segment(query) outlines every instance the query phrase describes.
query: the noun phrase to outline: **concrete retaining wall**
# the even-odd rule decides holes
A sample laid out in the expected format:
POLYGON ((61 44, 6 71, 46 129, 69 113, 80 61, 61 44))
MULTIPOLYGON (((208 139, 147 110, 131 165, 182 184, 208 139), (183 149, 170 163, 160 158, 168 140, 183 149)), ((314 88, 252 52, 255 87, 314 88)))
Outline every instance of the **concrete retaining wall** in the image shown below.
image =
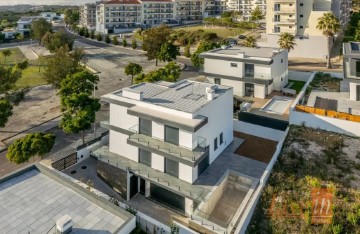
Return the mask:
POLYGON ((279 141, 282 137, 284 133, 283 131, 277 130, 274 129, 248 123, 234 119, 233 122, 234 127, 234 131, 242 132, 246 134, 252 135, 270 140, 277 141, 279 141))

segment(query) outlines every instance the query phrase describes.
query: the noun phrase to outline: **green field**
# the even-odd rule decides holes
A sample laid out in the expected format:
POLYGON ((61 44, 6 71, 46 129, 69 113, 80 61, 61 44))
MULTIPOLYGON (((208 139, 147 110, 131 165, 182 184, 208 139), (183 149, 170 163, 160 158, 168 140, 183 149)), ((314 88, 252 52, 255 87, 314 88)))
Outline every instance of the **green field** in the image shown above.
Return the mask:
POLYGON ((200 29, 201 29, 207 32, 215 33, 220 37, 224 38, 231 37, 235 37, 247 31, 243 29, 233 28, 205 28, 205 26, 187 26, 189 27, 184 27, 176 28, 177 32, 178 30, 191 31, 196 31, 200 29))
MULTIPOLYGON (((30 61, 29 62, 29 67, 26 69, 22 71, 22 76, 16 83, 16 89, 18 88, 31 87, 46 84, 45 80, 43 79, 43 75, 45 68, 46 67, 41 67, 40 71, 39 73, 38 61, 36 60, 32 60, 30 61)), ((21 51, 17 48, 10 49, 11 53, 10 56, 6 58, 6 64, 4 65, 13 65, 19 62, 26 60, 26 58, 21 51)), ((3 55, 0 49, 0 63, 4 64, 5 60, 4 56, 3 55)))

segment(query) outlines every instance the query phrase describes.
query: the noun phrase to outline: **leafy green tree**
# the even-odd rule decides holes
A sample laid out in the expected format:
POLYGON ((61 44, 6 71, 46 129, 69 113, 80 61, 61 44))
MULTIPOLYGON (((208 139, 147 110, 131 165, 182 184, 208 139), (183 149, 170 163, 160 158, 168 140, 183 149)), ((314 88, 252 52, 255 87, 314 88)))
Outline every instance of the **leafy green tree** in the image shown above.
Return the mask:
POLYGON ((175 44, 168 42, 166 42, 161 46, 160 51, 158 55, 158 60, 163 61, 169 62, 176 59, 177 55, 180 55, 179 51, 179 47, 174 45, 175 44))
POLYGON ((285 49, 289 52, 294 49, 294 46, 296 46, 295 40, 295 36, 294 35, 290 33, 284 32, 285 33, 281 33, 279 39, 278 38, 278 43, 279 47, 285 49))
POLYGON ((102 41, 103 39, 101 32, 100 34, 99 32, 96 36, 96 38, 98 41, 102 41))
POLYGON ((124 71, 126 75, 131 75, 131 85, 133 84, 133 80, 134 76, 140 74, 143 70, 143 69, 139 64, 133 63, 132 62, 130 63, 125 67, 125 71, 124 71))
POLYGON ((31 29, 31 37, 35 40, 39 40, 39 43, 41 43, 42 39, 47 32, 51 32, 52 30, 52 24, 46 20, 41 18, 42 19, 35 20, 32 22, 31 29))
POLYGON ((63 31, 58 31, 54 33, 49 33, 51 32, 46 33, 42 40, 46 48, 52 52, 54 52, 61 47, 67 45, 70 51, 71 50, 72 50, 74 42, 74 38, 63 31))
POLYGON ((17 164, 21 164, 29 161, 29 159, 35 156, 42 156, 47 153, 51 151, 55 143, 56 135, 49 133, 44 133, 41 132, 37 133, 28 134, 24 137, 15 140, 13 144, 9 146, 6 156, 8 160, 17 164))
POLYGON ((5 35, 4 34, 0 32, 0 42, 1 42, 5 39, 5 35))
POLYGON ((127 41, 125 37, 123 37, 122 43, 123 47, 126 47, 127 45, 127 41))
POLYGON ((91 97, 91 90, 93 90, 93 86, 97 84, 98 80, 98 77, 85 71, 81 71, 83 72, 76 73, 72 75, 68 75, 61 83, 61 87, 59 91, 61 103, 61 109, 63 113, 63 117, 60 123, 60 127, 67 133, 77 133, 82 132, 82 140, 85 144, 85 130, 89 130, 94 122, 95 124, 96 112, 99 111, 101 106, 98 98, 91 97))
POLYGON ((64 79, 69 75, 71 75, 83 69, 80 65, 80 62, 83 55, 83 50, 77 49, 70 53, 67 45, 65 45, 56 50, 56 52, 53 57, 49 58, 47 61, 47 65, 44 74, 44 78, 48 83, 53 85, 56 89, 60 88, 60 82, 64 79))
POLYGON ((191 55, 191 60, 194 66, 197 67, 201 67, 204 63, 204 59, 199 57, 200 54, 207 51, 217 48, 221 47, 220 46, 218 43, 202 41, 195 52, 191 55))
POLYGON ((21 46, 21 42, 24 41, 25 38, 23 34, 19 33, 16 37, 17 41, 18 40, 21 46))
POLYGON ((180 75, 181 69, 180 71, 180 66, 178 65, 174 62, 169 62, 164 68, 160 68, 156 70, 152 71, 147 74, 146 75, 142 73, 135 77, 135 83, 150 82, 155 82, 163 80, 165 81, 172 82, 176 82, 180 75))
POLYGON ((185 46, 184 51, 184 56, 188 58, 190 58, 191 57, 190 46, 189 44, 185 46))
POLYGON ((255 23, 257 23, 258 27, 260 25, 260 21, 264 19, 265 17, 263 13, 259 7, 260 6, 256 6, 256 8, 252 11, 251 12, 250 20, 255 23))
POLYGON ((114 36, 113 39, 113 45, 118 45, 119 44, 118 40, 116 36, 114 36))
POLYGON ((6 124, 9 118, 12 114, 12 109, 13 109, 12 105, 9 100, 5 98, 1 98, 0 101, 0 126, 1 128, 5 127, 6 124))
POLYGON ((132 49, 136 49, 137 48, 137 44, 136 39, 132 39, 132 44, 131 42, 132 49))
POLYGON ((146 52, 146 57, 147 55, 148 60, 156 60, 156 67, 158 64, 158 58, 162 45, 166 43, 167 42, 169 42, 171 33, 172 32, 170 27, 166 25, 161 25, 161 26, 148 29, 143 32, 143 48, 146 52))
POLYGON ((0 66, 0 94, 3 93, 4 93, 14 88, 17 81, 21 76, 22 74, 22 70, 17 67, 10 67, 0 66))
POLYGON ((72 25, 76 24, 79 20, 80 18, 79 9, 75 8, 71 9, 69 8, 67 9, 66 9, 64 13, 65 17, 64 20, 66 25, 72 25))
POLYGON ((248 36, 245 38, 244 45, 246 47, 257 47, 256 38, 253 36, 248 36))
POLYGON ((78 32, 78 33, 80 36, 84 36, 85 34, 85 27, 81 27, 78 32))
POLYGON ((92 30, 90 32, 90 38, 93 39, 95 38, 95 32, 96 31, 92 30))
POLYGON ((108 45, 111 41, 110 36, 107 34, 105 38, 105 41, 108 45))
POLYGON ((318 28, 321 32, 322 30, 323 35, 327 37, 327 47, 328 51, 327 60, 327 68, 332 68, 331 63, 331 41, 334 36, 341 30, 341 27, 339 19, 332 13, 328 12, 329 13, 324 13, 323 16, 318 19, 317 30, 318 28))
POLYGON ((10 49, 6 49, 1 51, 3 56, 4 56, 4 66, 5 66, 7 58, 7 57, 11 56, 12 53, 10 49))

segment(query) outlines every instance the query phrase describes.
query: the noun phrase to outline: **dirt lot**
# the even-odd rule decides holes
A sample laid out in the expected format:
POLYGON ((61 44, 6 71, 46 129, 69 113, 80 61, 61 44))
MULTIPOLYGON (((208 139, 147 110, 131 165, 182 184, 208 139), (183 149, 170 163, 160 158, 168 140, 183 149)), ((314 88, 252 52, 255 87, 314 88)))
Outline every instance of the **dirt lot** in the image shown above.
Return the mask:
POLYGON ((360 139, 325 131, 298 126, 291 126, 288 136, 284 144, 283 149, 271 173, 268 183, 263 192, 248 228, 247 233, 360 233, 360 139), (323 220, 328 223, 317 224, 315 220, 319 213, 316 209, 317 199, 322 199, 323 204, 326 198, 326 204, 333 204, 326 211, 321 213, 323 220))
POLYGON ((238 132, 234 132, 234 136, 245 140, 235 152, 237 154, 243 156, 260 161, 265 163, 269 163, 276 149, 277 142, 254 136, 238 132))

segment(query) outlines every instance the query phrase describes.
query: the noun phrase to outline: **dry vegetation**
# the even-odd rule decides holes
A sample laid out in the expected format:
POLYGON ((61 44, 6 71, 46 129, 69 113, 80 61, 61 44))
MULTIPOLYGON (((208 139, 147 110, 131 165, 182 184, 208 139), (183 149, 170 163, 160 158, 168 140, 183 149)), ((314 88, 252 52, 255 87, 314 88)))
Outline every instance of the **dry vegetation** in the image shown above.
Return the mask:
POLYGON ((276 163, 266 186, 255 210, 254 215, 247 231, 249 233, 360 233, 360 139, 350 137, 338 134, 296 126, 291 126, 287 139, 284 145, 283 150, 276 163), (311 188, 329 187, 333 193, 333 218, 331 224, 326 224, 316 225, 311 223, 311 188), (298 214, 293 217, 286 216, 282 217, 271 215, 269 212, 274 195, 284 201, 288 210, 293 214, 298 214))

